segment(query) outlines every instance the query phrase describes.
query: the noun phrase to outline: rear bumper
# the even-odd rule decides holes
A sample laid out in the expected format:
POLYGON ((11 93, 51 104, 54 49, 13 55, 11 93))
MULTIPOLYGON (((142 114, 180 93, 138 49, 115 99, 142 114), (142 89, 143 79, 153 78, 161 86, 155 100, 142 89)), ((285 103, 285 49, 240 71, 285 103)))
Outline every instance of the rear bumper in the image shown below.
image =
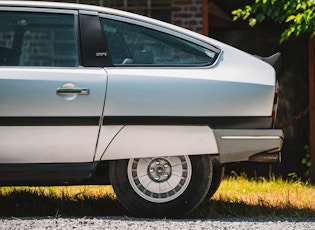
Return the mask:
POLYGON ((280 162, 280 152, 282 147, 283 141, 284 136, 282 130, 266 129, 268 130, 258 130, 220 129, 214 129, 213 131, 217 142, 219 153, 219 157, 220 163, 237 162, 243 161, 266 162, 280 162))

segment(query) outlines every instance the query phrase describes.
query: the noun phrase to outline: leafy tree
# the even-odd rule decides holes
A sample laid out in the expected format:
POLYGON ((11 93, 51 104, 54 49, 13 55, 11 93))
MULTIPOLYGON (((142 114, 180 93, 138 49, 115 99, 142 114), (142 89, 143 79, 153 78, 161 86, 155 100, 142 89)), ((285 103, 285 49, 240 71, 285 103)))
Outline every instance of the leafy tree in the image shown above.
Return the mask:
POLYGON ((315 35, 315 0, 254 0, 256 1, 246 6, 242 9, 237 9, 232 11, 232 15, 234 16, 234 20, 240 19, 248 20, 250 26, 253 26, 263 21, 267 18, 269 18, 276 22, 282 24, 286 22, 287 28, 282 32, 280 42, 282 42, 287 39, 292 35, 298 36, 304 33, 310 33, 312 37, 315 35))
MULTIPOLYGON (((313 38, 315 35, 315 0, 255 0, 241 9, 232 10, 232 15, 234 15, 234 20, 241 19, 248 20, 250 26, 254 26, 258 23, 263 22, 267 17, 278 23, 287 26, 281 34, 280 43, 287 39, 292 35, 298 36, 304 33, 309 33, 313 38)), ((306 157, 302 159, 302 164, 306 165, 310 170, 311 182, 315 185, 315 167, 310 167, 315 161, 315 134, 314 126, 310 125, 310 135, 311 143, 308 147, 306 157)), ((310 108, 315 108, 314 100, 315 102, 314 94, 310 94, 310 108)), ((313 75, 310 75, 310 93, 313 89, 315 80, 313 75)), ((314 109, 310 109, 310 116, 312 117, 314 113, 314 109)), ((311 66, 310 73, 315 70, 311 66)))

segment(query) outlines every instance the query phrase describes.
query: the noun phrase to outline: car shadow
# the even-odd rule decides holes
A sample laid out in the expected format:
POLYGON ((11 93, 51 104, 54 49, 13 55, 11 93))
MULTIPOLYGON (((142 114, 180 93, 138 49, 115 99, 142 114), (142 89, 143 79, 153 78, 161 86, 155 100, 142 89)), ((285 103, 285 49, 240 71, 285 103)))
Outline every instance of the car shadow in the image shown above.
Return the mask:
MULTIPOLYGON (((5 217, 73 217, 96 216, 128 216, 132 217, 132 215, 125 210, 116 198, 108 196, 98 198, 79 196, 71 197, 63 196, 59 198, 45 194, 38 194, 33 192, 23 191, 14 191, 8 195, 0 194, 0 216, 5 217)), ((210 201, 205 201, 192 213, 180 218, 193 219, 234 218, 303 218, 309 218, 313 219, 315 215, 315 210, 307 209, 301 209, 289 207, 281 208, 268 206, 263 204, 255 205, 251 205, 241 202, 229 202, 217 200, 208 200, 210 201)))
POLYGON ((284 207, 271 207, 270 205, 262 203, 255 205, 250 205, 244 202, 230 202, 218 200, 210 200, 208 201, 204 201, 195 211, 188 215, 191 218, 253 218, 303 218, 301 219, 308 218, 314 219, 315 215, 315 210, 304 208, 303 209, 290 206, 284 207))

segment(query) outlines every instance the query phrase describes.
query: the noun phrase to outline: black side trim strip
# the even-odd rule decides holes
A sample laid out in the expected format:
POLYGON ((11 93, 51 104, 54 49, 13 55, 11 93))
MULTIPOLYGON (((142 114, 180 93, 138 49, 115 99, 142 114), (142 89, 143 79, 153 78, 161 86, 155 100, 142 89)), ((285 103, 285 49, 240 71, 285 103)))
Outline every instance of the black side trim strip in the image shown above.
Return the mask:
POLYGON ((98 126, 100 121, 100 117, 0 117, 0 126, 94 126, 94 125, 98 126))
POLYGON ((207 125, 212 128, 219 129, 229 128, 240 129, 249 129, 253 128, 258 129, 264 129, 272 127, 272 117, 131 117, 117 116, 107 117, 105 116, 103 120, 103 125, 207 125))
MULTIPOLYGON (((263 129, 272 127, 272 117, 153 117, 155 116, 148 117, 136 116, 138 117, 116 116, 105 116, 103 120, 103 125, 207 125, 213 128, 219 129, 230 128, 238 129, 251 128, 259 128, 263 129)), ((100 119, 99 117, 0 117, 0 126, 95 126, 99 125, 100 119)))
POLYGON ((63 185, 90 184, 88 183, 91 179, 94 171, 98 163, 96 162, 89 163, 63 163, 41 164, 0 164, 0 186, 18 186, 25 185, 30 186, 34 185, 38 186, 53 185, 63 185))
POLYGON ((15 164, 0 164, 0 172, 39 172, 46 171, 44 172, 54 171, 52 172, 60 171, 64 172, 69 171, 92 171, 96 168, 97 164, 97 162, 88 162, 86 163, 35 163, 15 164))

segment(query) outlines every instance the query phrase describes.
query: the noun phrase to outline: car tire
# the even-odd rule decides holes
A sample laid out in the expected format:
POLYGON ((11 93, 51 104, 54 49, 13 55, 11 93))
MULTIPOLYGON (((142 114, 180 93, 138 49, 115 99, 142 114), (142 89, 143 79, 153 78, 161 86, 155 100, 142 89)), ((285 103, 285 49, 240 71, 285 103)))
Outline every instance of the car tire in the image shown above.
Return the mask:
POLYGON ((212 181, 210 187, 210 188, 205 199, 208 200, 213 196, 218 189, 221 183, 222 179, 224 175, 224 172, 225 168, 221 166, 214 166, 213 169, 213 174, 212 181))
POLYGON ((187 214, 195 209, 203 200, 206 196, 209 190, 211 184, 213 171, 212 161, 208 155, 201 155, 199 156, 177 156, 167 157, 145 158, 138 158, 126 160, 118 160, 110 162, 109 173, 111 183, 119 201, 131 214, 141 217, 178 217, 187 214))

